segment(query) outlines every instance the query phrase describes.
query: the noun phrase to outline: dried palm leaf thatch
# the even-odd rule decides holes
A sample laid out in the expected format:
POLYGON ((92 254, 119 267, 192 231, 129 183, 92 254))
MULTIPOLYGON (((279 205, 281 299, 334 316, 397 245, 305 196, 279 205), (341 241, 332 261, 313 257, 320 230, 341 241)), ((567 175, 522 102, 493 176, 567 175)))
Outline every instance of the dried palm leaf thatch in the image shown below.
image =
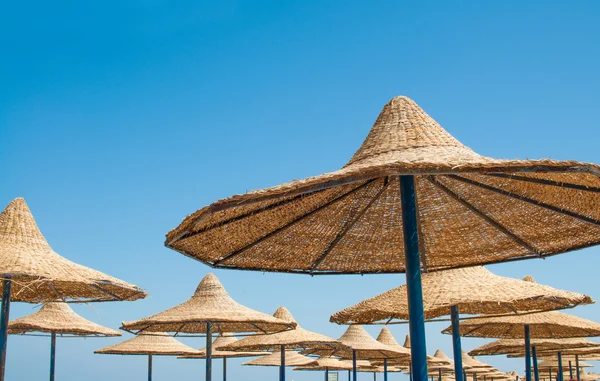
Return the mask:
POLYGON ((296 327, 296 322, 285 321, 251 309, 236 302, 231 298, 215 275, 208 273, 200 283, 192 297, 183 303, 160 313, 132 322, 123 322, 122 329, 135 332, 170 332, 191 334, 192 333, 206 333, 207 322, 213 323, 212 332, 276 332, 296 327))
MULTIPOLYGON (((423 302, 425 317, 429 319, 450 314, 450 307, 457 305, 462 314, 478 315, 483 314, 488 315, 511 314, 517 312, 543 311, 574 307, 578 305, 594 303, 592 299, 586 295, 561 290, 527 281, 498 276, 481 266, 448 270, 422 274, 423 302)), ((366 324, 394 319, 408 320, 408 305, 406 285, 401 286, 360 302, 355 305, 334 313, 329 321, 340 324, 366 324)))
POLYGON ((97 350, 93 353, 100 354, 135 355, 172 355, 177 356, 199 354, 195 349, 183 344, 165 333, 157 333, 142 333, 132 338, 117 344, 97 350))
POLYGON ((318 365, 312 365, 302 366, 292 369, 295 370, 308 370, 312 371, 325 370, 352 370, 353 366, 351 361, 345 360, 341 360, 337 358, 329 356, 321 356, 316 359, 318 365))
MULTIPOLYGON (((311 366, 316 365, 319 363, 314 359, 304 356, 293 350, 285 350, 285 367, 298 366, 311 366)), ((281 351, 274 351, 273 353, 254 359, 248 362, 242 364, 242 365, 255 366, 281 366, 281 351)))
POLYGON ((450 135, 412 100, 406 97, 396 97, 386 104, 362 145, 347 164, 340 170, 301 180, 220 200, 193 213, 166 235, 166 246, 214 267, 313 274, 344 273, 405 273, 405 264, 399 181, 399 175, 414 175, 423 269, 430 271, 549 256, 598 244, 600 240, 600 166, 573 161, 539 160, 499 160, 479 155, 450 135))
MULTIPOLYGON (((222 333, 213 341, 211 358, 225 358, 248 357, 252 357, 261 356, 265 355, 265 352, 257 351, 246 351, 248 352, 240 351, 228 351, 220 350, 217 348, 224 347, 235 342, 239 340, 230 333, 222 333)), ((184 359, 193 359, 206 358, 206 348, 202 348, 198 350, 199 354, 195 355, 191 355, 181 356, 177 358, 184 359)))
MULTIPOLYGON (((143 298, 147 295, 141 288, 87 267, 72 262, 54 252, 40 231, 30 210, 23 198, 16 198, 8 205, 0 215, 0 278, 12 280, 11 295, 11 301, 36 303, 50 301, 96 302, 101 301, 134 300, 143 298)), ((0 281, 0 290, 4 287, 0 281)))
MULTIPOLYGON (((546 312, 517 315, 510 315, 486 318, 484 317, 462 321, 460 324, 460 335, 471 337, 504 338, 524 338, 524 325, 530 325, 530 338, 568 338, 600 336, 600 324, 574 316, 554 311, 546 312)), ((449 327, 441 332, 450 334, 453 328, 449 327)))
POLYGON ((78 315, 65 302, 48 302, 41 307, 38 311, 32 314, 10 321, 8 325, 8 330, 9 334, 24 334, 30 332, 40 332, 63 335, 88 336, 121 336, 121 332, 94 323, 78 315))
MULTIPOLYGON (((538 355, 550 350, 558 350, 562 351, 571 348, 581 348, 598 347, 600 352, 600 345, 584 338, 568 338, 564 339, 544 338, 530 340, 531 346, 535 346, 538 355)), ((524 339, 500 339, 481 346, 470 351, 468 355, 493 355, 516 354, 524 353, 525 343, 524 339)))

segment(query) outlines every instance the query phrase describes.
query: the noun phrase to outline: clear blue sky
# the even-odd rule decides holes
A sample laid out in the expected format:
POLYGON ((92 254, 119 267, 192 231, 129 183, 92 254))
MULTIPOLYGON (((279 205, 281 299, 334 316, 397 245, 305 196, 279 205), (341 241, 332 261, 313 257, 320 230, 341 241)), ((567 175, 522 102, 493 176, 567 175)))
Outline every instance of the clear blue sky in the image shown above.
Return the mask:
MULTIPOLYGON (((5 3, 0 14, 0 203, 2 207, 18 196, 24 196, 52 247, 67 258, 137 284, 150 292, 146 301, 75 306, 77 313, 116 329, 122 320, 134 320, 165 309, 187 299, 210 268, 163 247, 164 235, 186 215, 219 198, 337 169, 346 162, 362 141, 383 105, 394 95, 409 95, 459 140, 484 155, 509 158, 567 158, 600 163, 598 150, 600 89, 600 2, 594 1, 321 1, 117 1, 18 1, 5 3)), ((345 328, 328 323, 329 314, 404 282, 404 275, 315 277, 230 271, 214 271, 238 302, 268 313, 285 304, 303 326, 337 338, 345 328)), ((92 351, 121 339, 65 339, 58 342, 57 378, 64 381, 145 380, 144 358, 94 355, 92 351)), ((541 283, 587 293, 596 298, 600 248, 593 248, 552 258, 489 267, 496 273, 519 278, 530 273, 541 283)), ((48 369, 49 339, 34 337, 10 337, 6 381, 45 379, 48 369)), ((201 380, 204 363, 166 358, 155 361, 156 380, 201 380)), ((241 361, 231 360, 230 378, 237 380, 276 379, 277 369, 238 367, 241 361)), ((427 325, 429 353, 439 348, 451 354, 450 338, 439 333, 445 324, 427 325)), ((482 358, 505 370, 523 370, 522 362, 498 357, 482 358)), ((600 306, 575 308, 571 313, 593 319, 599 316, 600 306)), ((322 375, 289 371, 288 380, 319 380, 322 375)), ((13 318, 35 311, 33 305, 13 304, 13 318)), ((393 326, 392 332, 402 341, 408 327, 393 326)), ((466 350, 481 344, 482 340, 464 339, 466 350)), ((200 338, 184 341, 195 347, 205 346, 200 338)), ((220 365, 216 364, 215 379, 220 379, 220 365)))

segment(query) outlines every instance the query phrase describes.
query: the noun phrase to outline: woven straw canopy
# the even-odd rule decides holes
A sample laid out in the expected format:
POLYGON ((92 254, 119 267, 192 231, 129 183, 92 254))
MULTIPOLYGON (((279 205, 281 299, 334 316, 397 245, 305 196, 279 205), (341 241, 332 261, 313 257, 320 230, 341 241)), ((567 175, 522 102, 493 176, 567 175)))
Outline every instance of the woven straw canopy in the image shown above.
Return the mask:
MULTIPOLYGON (((302 355, 293 350, 285 350, 285 367, 298 366, 309 366, 318 365, 317 361, 311 358, 302 355)), ((243 364, 241 365, 260 366, 281 366, 281 351, 275 351, 268 355, 257 358, 243 364)))
POLYGON ((11 301, 36 303, 40 302, 65 300, 80 301, 97 301, 134 300, 146 297, 146 293, 138 287, 105 274, 70 261, 54 252, 40 231, 24 199, 18 198, 10 203, 0 215, 0 278, 12 278, 11 301))
MULTIPOLYGON (((307 348, 333 350, 343 348, 345 346, 333 339, 324 335, 308 331, 297 325, 295 329, 268 335, 255 335, 249 336, 225 346, 217 347, 219 349, 234 351, 263 350, 271 351, 280 348, 281 345, 285 345, 289 349, 294 349, 307 348)), ((290 312, 284 307, 279 307, 276 311, 273 316, 283 321, 294 322, 297 324, 290 312)))
MULTIPOLYGON (((582 304, 594 303, 589 296, 560 290, 530 282, 498 276, 479 266, 423 274, 422 279, 424 312, 427 319, 450 314, 450 306, 458 305, 460 313, 476 315, 480 314, 493 315, 513 313, 517 311, 533 311, 569 308, 582 304)), ((406 284, 364 301, 353 306, 337 312, 330 317, 330 321, 340 324, 366 324, 384 320, 397 319, 408 320, 408 305, 406 284)))
MULTIPOLYGON (((559 362, 555 359, 553 360, 548 360, 542 361, 538 363, 538 369, 544 370, 548 370, 550 369, 554 370, 558 370, 559 362)), ((562 365, 563 369, 568 369, 569 365, 569 361, 564 359, 563 358, 562 365)), ((592 365, 591 364, 580 361, 579 366, 580 368, 585 367, 592 367, 592 365)), ((574 365, 576 364, 571 364, 574 365)))
POLYGON ((81 336, 121 336, 120 332, 97 324, 85 319, 78 315, 64 302, 48 302, 41 307, 40 310, 32 314, 10 321, 8 325, 8 332, 11 334, 24 334, 28 332, 39 332, 81 336))
POLYGON ((304 354, 331 355, 348 359, 353 357, 353 349, 356 353, 356 358, 367 360, 391 358, 410 358, 410 351, 399 346, 387 345, 373 339, 363 327, 359 325, 350 325, 338 341, 346 346, 346 348, 336 350, 316 349, 309 349, 303 352, 304 354))
POLYGON ((130 339, 115 345, 109 346, 93 352, 99 354, 137 355, 174 355, 178 356, 185 355, 198 354, 199 352, 193 348, 183 344, 165 333, 156 333, 148 334, 142 333, 130 339))
MULTIPOLYGON (((561 353, 563 354, 563 357, 579 355, 581 357, 594 357, 600 355, 600 343, 593 343, 597 345, 593 346, 580 348, 573 348, 561 349, 561 353)), ((556 354, 556 350, 547 350, 538 352, 539 356, 540 357, 551 354, 552 355, 556 354)))
POLYGON ((305 366, 297 367, 292 370, 315 370, 313 371, 322 370, 351 370, 353 367, 351 361, 345 360, 341 360, 333 357, 327 356, 321 356, 316 359, 318 365, 305 366))
POLYGON ((598 244, 600 235, 600 166, 572 161, 538 160, 499 160, 479 155, 456 140, 408 97, 396 97, 386 104, 361 147, 341 170, 220 200, 193 213, 167 235, 166 245, 188 256, 215 267, 303 273, 390 273, 405 272, 405 263, 398 175, 415 175, 423 269, 430 271, 547 256, 598 244))
MULTIPOLYGON (((470 351, 468 355, 499 355, 515 353, 515 354, 524 352, 525 342, 523 339, 501 339, 486 344, 470 351)), ((598 347, 600 346, 596 343, 583 338, 574 338, 560 339, 547 338, 543 339, 531 339, 531 346, 535 346, 538 353, 550 350, 561 350, 572 348, 598 347)))
POLYGON ((489 370, 494 368, 490 365, 482 362, 478 360, 473 357, 469 356, 467 352, 463 350, 461 354, 462 354, 462 361, 465 366, 468 366, 470 371, 473 372, 478 372, 484 370, 489 370))
MULTIPOLYGON (((496 338, 524 338, 524 325, 530 325, 530 338, 566 338, 600 336, 600 324, 574 316, 554 311, 546 312, 518 315, 510 315, 497 317, 481 318, 467 320, 460 322, 460 336, 496 338)), ((452 332, 451 326, 441 331, 448 334, 452 332)))
MULTIPOLYGON (((231 333, 221 333, 213 342, 213 346, 211 354, 211 358, 224 358, 245 357, 249 357, 262 356, 266 353, 262 352, 225 351, 217 349, 220 347, 223 347, 238 341, 236 337, 232 336, 231 333)), ((206 358, 206 348, 202 348, 198 350, 199 354, 195 355, 180 356, 179 358, 190 359, 206 358)))
POLYGON ((231 298, 215 275, 209 274, 203 278, 192 297, 182 304, 146 318, 131 322, 123 322, 122 328, 128 331, 194 333, 206 333, 206 322, 213 322, 212 332, 275 332, 295 327, 296 323, 284 321, 241 305, 231 298))
POLYGON ((585 381, 594 381, 599 379, 600 377, 599 375, 595 374, 588 373, 584 370, 581 370, 579 375, 579 379, 585 381))

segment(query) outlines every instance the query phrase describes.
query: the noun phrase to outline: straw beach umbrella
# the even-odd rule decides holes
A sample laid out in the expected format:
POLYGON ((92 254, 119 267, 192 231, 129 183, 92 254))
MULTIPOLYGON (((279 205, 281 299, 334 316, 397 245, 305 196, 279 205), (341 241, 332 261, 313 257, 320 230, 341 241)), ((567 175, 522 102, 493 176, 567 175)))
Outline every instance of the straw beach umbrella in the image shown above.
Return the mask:
MULTIPOLYGON (((542 357, 543 352, 551 350, 560 350, 564 352, 569 348, 579 349, 582 348, 600 348, 599 344, 583 338, 569 338, 565 339, 543 338, 538 339, 531 339, 530 345, 536 347, 538 358, 542 357)), ((486 344, 469 351, 469 355, 493 355, 516 354, 522 354, 524 356, 525 341, 521 339, 501 339, 486 344)))
MULTIPOLYGON (((560 290, 527 281, 498 276, 481 266, 455 269, 423 274, 422 278, 423 294, 423 303, 425 318, 429 319, 447 315, 451 315, 454 326, 458 326, 459 312, 474 315, 498 315, 515 313, 516 311, 527 312, 571 308, 581 304, 593 303, 592 299, 586 295, 560 290)), ((407 291, 406 285, 402 285, 333 314, 329 321, 341 324, 368 324, 378 322, 388 322, 394 319, 405 320, 409 318, 407 291)), ((460 337, 457 333, 452 335, 453 341, 454 358, 459 360, 455 363, 455 374, 458 379, 462 379, 461 348, 460 337)), ((526 368, 531 363, 527 360, 526 368)))
POLYGON ((212 375, 212 333, 221 332, 276 332, 296 327, 296 322, 285 321, 251 309, 236 302, 231 298, 215 275, 207 274, 200 283, 192 297, 183 303, 157 314, 132 322, 123 322, 121 329, 133 332, 173 332, 177 334, 183 334, 206 333, 206 381, 211 381, 212 375))
MULTIPOLYGON (((569 358, 574 359, 576 369, 579 369, 580 356, 583 359, 590 359, 598 360, 600 355, 600 343, 595 346, 578 348, 564 349, 559 349, 561 353, 561 357, 569 358)), ((553 350, 549 350, 542 352, 540 352, 540 356, 552 355, 555 359, 558 351, 559 350, 555 349, 553 350)), ((507 357, 519 356, 521 354, 512 354, 507 357)))
MULTIPOLYGON (((223 347, 238 341, 238 339, 229 333, 222 333, 213 341, 212 348, 212 358, 222 358, 223 362, 223 381, 226 381, 227 371, 227 358, 250 357, 263 356, 265 352, 253 352, 249 351, 247 352, 239 351, 235 352, 233 351, 219 350, 220 347, 223 347)), ((198 350, 199 354, 193 355, 186 355, 177 357, 181 359, 206 359, 206 348, 202 348, 198 350)))
POLYGON ((396 97, 386 104, 364 142, 348 163, 340 170, 301 180, 220 200, 193 213, 166 235, 166 246, 214 267, 311 274, 390 273, 407 273, 413 369, 417 381, 427 381, 426 352, 421 286, 421 268, 430 271, 549 256, 598 244, 600 240, 600 166, 572 161, 538 160, 499 160, 479 155, 456 140, 408 97, 396 97))
MULTIPOLYGON (((286 358, 285 366, 291 367, 292 366, 312 366, 318 364, 316 360, 309 357, 303 355, 293 350, 286 350, 285 358, 286 358)), ((249 366, 275 366, 280 367, 282 364, 281 360, 284 356, 280 352, 280 350, 275 350, 273 353, 254 359, 243 364, 249 366)))
POLYGON ((85 302, 135 300, 146 297, 146 293, 138 287, 105 274, 70 261, 54 252, 40 231, 24 199, 16 197, 4 210, 0 215, 0 275, 2 291, 2 304, 0 314, 0 381, 4 381, 5 361, 10 305, 11 301, 35 303, 54 301, 70 301, 85 302))
POLYGON ((148 381, 152 381, 152 357, 156 355, 169 356, 176 356, 198 354, 198 351, 180 342, 164 333, 156 332, 152 333, 141 333, 134 337, 120 343, 97 350, 93 353, 100 354, 127 355, 148 355, 148 381))
MULTIPOLYGON (((252 335, 230 344, 221 347, 221 349, 233 351, 243 351, 260 350, 271 351, 279 349, 281 354, 285 355, 285 349, 305 349, 303 348, 334 350, 344 348, 344 345, 331 338, 324 335, 308 331, 299 326, 289 311, 284 307, 279 307, 272 316, 283 321, 296 323, 296 327, 292 330, 285 331, 268 335, 252 335)), ((285 379, 285 358, 281 358, 280 379, 285 379)))
POLYGON ((80 337, 94 336, 99 337, 121 336, 120 332, 102 326, 85 319, 78 315, 64 302, 48 302, 41 307, 38 311, 32 314, 10 321, 8 325, 8 334, 25 334, 33 332, 49 333, 51 338, 50 361, 50 381, 55 380, 55 369, 56 335, 64 336, 69 335, 80 337))
POLYGON ((321 356, 316 359, 317 363, 316 365, 310 365, 300 366, 293 369, 294 370, 317 371, 325 371, 325 380, 328 381, 329 377, 329 371, 349 370, 349 376, 352 369, 352 363, 346 360, 342 360, 329 356, 321 356))

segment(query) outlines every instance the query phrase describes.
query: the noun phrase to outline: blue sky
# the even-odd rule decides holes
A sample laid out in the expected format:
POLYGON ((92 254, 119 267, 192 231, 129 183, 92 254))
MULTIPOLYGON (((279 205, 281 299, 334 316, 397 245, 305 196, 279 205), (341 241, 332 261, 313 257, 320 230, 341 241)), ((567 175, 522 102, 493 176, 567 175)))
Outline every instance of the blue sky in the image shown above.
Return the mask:
MULTIPOLYGON (((599 1, 419 1, 320 1, 123 1, 71 2, 22 1, 7 3, 0 14, 0 152, 0 203, 2 207, 18 196, 25 197, 48 241, 62 256, 139 285, 151 294, 146 300, 129 303, 106 303, 74 307, 80 315, 117 329, 122 320, 134 320, 165 309, 187 299, 210 268, 163 247, 164 234, 178 224, 184 216, 219 198, 337 169, 348 160, 361 143, 383 105, 394 95, 409 95, 459 140, 480 153, 492 157, 573 159, 600 163, 596 140, 600 137, 598 107, 600 100, 599 1)), ((227 290, 239 302, 269 314, 284 304, 304 327, 338 338, 345 328, 328 323, 329 314, 405 282, 403 275, 314 277, 215 270, 227 290)), ((65 339, 58 342, 57 377, 62 380, 145 380, 145 358, 94 355, 92 351, 121 339, 65 339)), ((595 296, 600 249, 593 248, 557 257, 488 267, 492 272, 518 278, 530 273, 542 283, 595 296)), ((10 337, 7 361, 7 381, 43 379, 48 371, 49 339, 36 337, 10 337)), ((162 357, 155 361, 156 380, 198 380, 204 363, 162 357)), ((240 360, 230 360, 230 379, 259 380, 277 377, 277 369, 239 367, 240 360)), ((446 325, 438 323, 427 325, 429 353, 439 348, 451 354, 450 338, 439 333, 446 325)), ((498 357, 481 358, 505 370, 523 370, 522 362, 498 357)), ((591 306, 574 309, 571 313, 594 320, 600 307, 591 306)), ((13 318, 35 311, 32 304, 13 304, 13 318)), ((289 371, 288 380, 312 380, 322 375, 289 371)), ((391 327, 398 340, 403 340, 407 326, 391 327)), ((463 346, 470 350, 484 341, 465 338, 463 346)), ((202 339, 186 339, 186 343, 196 347, 204 346, 202 339)), ((220 379, 220 365, 216 365, 215 379, 220 379)))

